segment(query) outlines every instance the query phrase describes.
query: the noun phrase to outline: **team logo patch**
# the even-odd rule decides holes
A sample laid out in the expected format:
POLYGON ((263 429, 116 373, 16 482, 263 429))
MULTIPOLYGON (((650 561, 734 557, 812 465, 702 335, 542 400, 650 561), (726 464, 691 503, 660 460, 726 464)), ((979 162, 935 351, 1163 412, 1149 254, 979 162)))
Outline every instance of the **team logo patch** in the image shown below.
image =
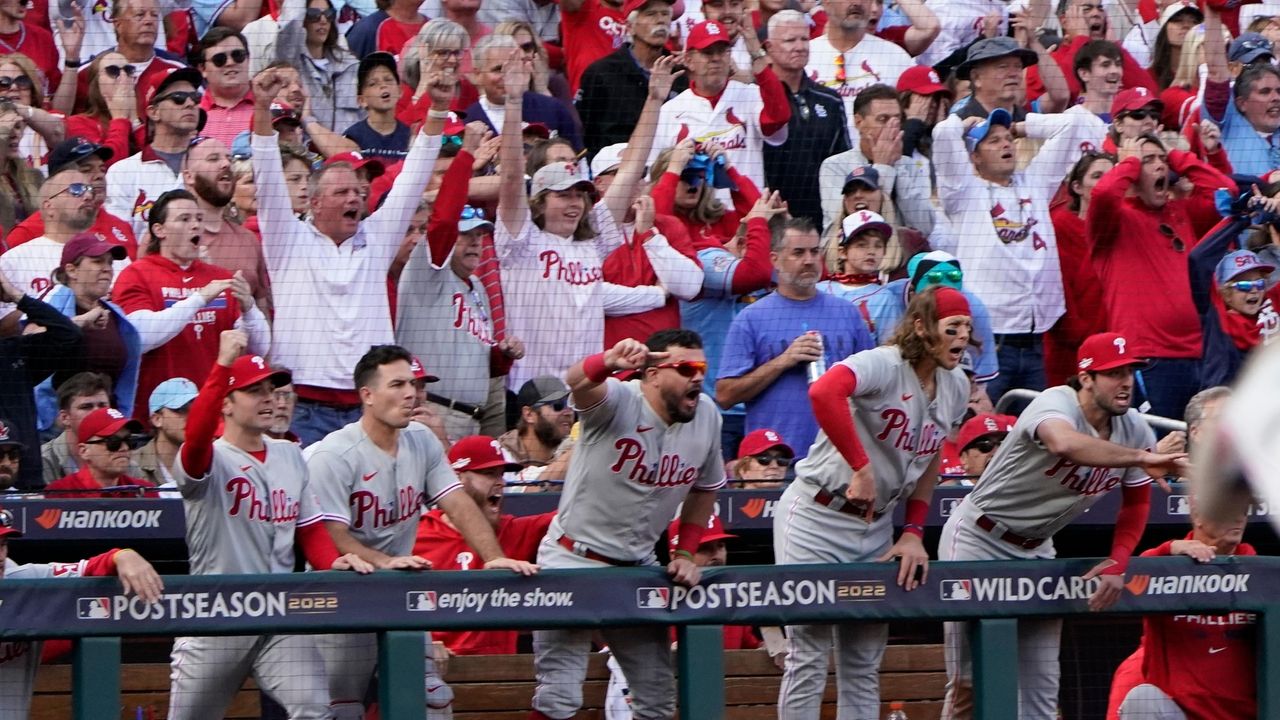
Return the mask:
POLYGON ((409 611, 433 611, 437 610, 437 595, 436 591, 414 591, 406 593, 406 609, 409 611))
POLYGON ((670 588, 662 587, 641 587, 637 589, 637 607, 640 609, 667 609, 670 604, 670 588))

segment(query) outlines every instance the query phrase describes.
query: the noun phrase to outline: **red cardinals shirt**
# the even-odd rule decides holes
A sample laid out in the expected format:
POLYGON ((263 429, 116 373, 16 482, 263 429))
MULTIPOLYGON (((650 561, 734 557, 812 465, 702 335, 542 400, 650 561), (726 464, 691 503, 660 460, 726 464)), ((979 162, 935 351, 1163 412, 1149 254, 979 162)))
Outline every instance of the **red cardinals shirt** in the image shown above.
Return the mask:
POLYGON ((585 0, 577 12, 562 11, 561 29, 566 58, 566 71, 571 91, 576 94, 583 73, 590 64, 611 53, 623 44, 627 36, 625 19, 620 8, 606 6, 599 0, 585 0))
MULTIPOLYGON (((126 498, 143 496, 141 492, 137 494, 124 491, 114 492, 103 492, 103 488, 93 476, 87 466, 82 466, 76 473, 70 474, 48 485, 45 489, 49 491, 60 491, 54 497, 59 499, 64 498, 126 498), (66 492, 68 491, 85 491, 83 492, 66 492)), ((155 485, 147 480, 122 474, 111 487, 136 487, 151 488, 155 485)), ((156 492, 147 492, 146 497, 157 497, 156 492)))
MULTIPOLYGON (((240 315, 239 305, 225 293, 197 309, 182 329, 168 341, 143 354, 136 397, 144 401, 159 383, 174 377, 188 378, 198 385, 203 384, 217 356, 221 332, 232 328, 240 315)), ((113 299, 128 315, 140 311, 158 312, 168 309, 194 295, 210 282, 231 277, 231 273, 222 268, 197 261, 185 269, 160 255, 149 255, 134 263, 119 275, 113 290, 113 299)), ((147 402, 136 402, 135 416, 145 421, 147 402)))
MULTIPOLYGON (((103 208, 99 208, 96 221, 89 231, 101 238, 124 247, 130 260, 137 259, 137 244, 131 225, 109 213, 103 208)), ((44 223, 40 213, 33 213, 14 227, 4 239, 5 244, 11 249, 44 235, 44 223)))
MULTIPOLYGON (((429 559, 433 570, 466 570, 483 569, 484 562, 466 542, 455 528, 445 522, 443 512, 437 508, 425 514, 419 525, 414 554, 429 559)), ((535 561, 538 547, 555 513, 520 517, 501 515, 496 534, 500 546, 507 558, 535 561)), ((516 652, 517 632, 502 630, 433 632, 433 639, 443 642, 453 653, 461 655, 500 654, 512 654, 516 652)))

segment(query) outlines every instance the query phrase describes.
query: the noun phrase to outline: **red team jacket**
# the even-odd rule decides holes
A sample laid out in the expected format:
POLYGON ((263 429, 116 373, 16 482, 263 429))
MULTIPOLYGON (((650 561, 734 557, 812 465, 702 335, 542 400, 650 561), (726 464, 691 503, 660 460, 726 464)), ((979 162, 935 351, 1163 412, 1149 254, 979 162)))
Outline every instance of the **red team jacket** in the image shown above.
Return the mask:
MULTIPOLYGON (((1135 686, 1145 683, 1153 684, 1171 697, 1190 720, 1231 720, 1256 717, 1255 613, 1233 612, 1221 615, 1152 615, 1143 618, 1144 631, 1139 649, 1121 664, 1114 677, 1107 714, 1108 720, 1114 720, 1126 694, 1135 686)), ((1144 552, 1141 557, 1171 556, 1171 540, 1144 552)), ((1256 556, 1255 548, 1242 542, 1234 553, 1239 556, 1256 556)))
MULTIPOLYGON (((444 521, 442 511, 434 508, 424 516, 419 526, 413 554, 429 559, 433 570, 474 570, 483 568, 483 562, 464 540, 459 532, 444 521)), ((538 547, 555 513, 520 517, 501 515, 496 534, 500 546, 507 557, 529 561, 536 560, 538 547)), ((455 632, 432 631, 433 640, 441 641, 454 653, 460 655, 515 654, 518 632, 514 630, 468 630, 455 632)))

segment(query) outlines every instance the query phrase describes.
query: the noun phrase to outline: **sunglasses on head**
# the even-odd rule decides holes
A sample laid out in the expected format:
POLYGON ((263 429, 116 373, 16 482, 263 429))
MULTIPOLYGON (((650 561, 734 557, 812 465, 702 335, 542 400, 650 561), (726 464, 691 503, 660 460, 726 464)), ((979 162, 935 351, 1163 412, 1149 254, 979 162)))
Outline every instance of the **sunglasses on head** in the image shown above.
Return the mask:
POLYGON ((951 282, 958 283, 962 281, 963 277, 963 270, 954 269, 952 270, 932 270, 924 274, 923 279, 929 284, 941 284, 945 282, 951 282))
POLYGON ((1236 281, 1225 283, 1230 288, 1242 292, 1263 291, 1266 286, 1266 279, 1260 279, 1245 281, 1236 281))
POLYGON ((442 142, 442 146, 454 145, 461 147, 463 144, 463 139, 461 135, 444 135, 442 142))
POLYGON ((791 463, 791 458, 775 454, 761 454, 751 456, 752 459, 761 466, 768 466, 772 464, 776 464, 782 468, 788 467, 791 463))
POLYGON ((326 9, 314 8, 307 8, 305 15, 305 20, 309 22, 314 22, 323 18, 332 22, 336 16, 336 11, 331 8, 326 9))
POLYGON ((69 183, 67 187, 51 195, 50 199, 62 194, 66 193, 75 198, 80 198, 90 193, 96 192, 91 184, 85 183, 69 183))
POLYGON ((102 72, 106 74, 109 78, 118 79, 123 72, 127 77, 134 77, 136 70, 136 66, 129 64, 124 65, 106 65, 101 68, 102 72))
POLYGON ((131 450, 137 449, 142 443, 140 439, 132 436, 124 436, 114 435, 109 437, 96 440, 85 441, 86 444, 98 444, 103 445, 108 452, 116 452, 127 446, 131 450))
POLYGON ((175 105, 180 106, 185 105, 188 101, 198 105, 202 98, 202 94, 198 91, 178 91, 153 99, 152 105, 158 104, 163 101, 168 101, 175 105))
POLYGON ((692 378, 700 374, 705 374, 708 366, 707 361, 696 361, 686 360, 682 361, 659 363, 652 367, 660 369, 674 369, 682 376, 688 378, 692 378))
POLYGON ((29 89, 33 88, 33 83, 31 79, 24 75, 12 77, 0 77, 0 90, 8 90, 14 87, 21 89, 29 89))
POLYGON ((965 449, 975 449, 982 453, 990 453, 997 449, 1002 444, 1000 440, 988 438, 983 438, 972 443, 965 449))
POLYGON ((549 407, 556 412, 562 412, 568 405, 568 398, 566 397, 554 401, 538 403, 532 406, 534 408, 549 407))
POLYGON ((483 209, 474 207, 468 205, 463 208, 460 214, 460 220, 466 220, 477 219, 482 220, 486 219, 483 209))
POLYGON ((15 461, 21 459, 22 452, 20 448, 12 446, 0 448, 0 460, 8 460, 15 461))
POLYGON ((1140 109, 1128 112, 1121 115, 1122 118, 1129 118, 1138 121, 1153 120, 1157 120, 1161 117, 1160 113, 1154 110, 1140 109))
POLYGON ((242 64, 248 57, 248 52, 242 49, 238 49, 228 52, 221 52, 213 55, 206 60, 211 63, 216 67, 221 68, 227 65, 229 61, 234 64, 242 64))

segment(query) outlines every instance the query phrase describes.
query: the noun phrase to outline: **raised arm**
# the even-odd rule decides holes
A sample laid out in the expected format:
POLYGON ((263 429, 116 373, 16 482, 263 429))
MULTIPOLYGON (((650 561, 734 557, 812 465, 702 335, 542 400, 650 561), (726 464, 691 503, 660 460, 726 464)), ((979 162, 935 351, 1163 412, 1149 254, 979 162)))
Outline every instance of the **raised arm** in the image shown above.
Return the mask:
POLYGON ((909 20, 909 28, 904 35, 904 45, 908 53, 914 57, 919 55, 927 49, 941 32, 941 24, 936 14, 928 8, 923 0, 899 0, 898 7, 909 20))
POLYGON ((181 468, 188 477, 203 478, 212 467, 214 449, 213 443, 221 415, 221 409, 227 393, 232 364, 243 352, 247 344, 247 336, 241 330, 228 330, 221 333, 218 357, 205 382, 190 409, 185 434, 185 440, 180 449, 181 468))
POLYGON ((638 340, 628 338, 620 341, 607 351, 590 356, 572 366, 566 373, 566 381, 571 390, 574 406, 581 409, 594 407, 604 400, 607 393, 606 382, 613 373, 625 370, 642 370, 650 364, 665 359, 669 354, 665 352, 650 352, 647 346, 638 340))
MULTIPOLYGON (((519 236, 528 217, 528 200, 525 184, 522 127, 522 102, 509 102, 505 107, 499 155, 501 182, 498 203, 498 219, 513 237, 519 236)), ((509 99, 520 99, 527 88, 532 70, 531 65, 518 50, 514 50, 504 66, 504 85, 509 99)))
POLYGON ((676 71, 676 56, 663 56, 655 62, 649 78, 649 92, 626 149, 614 180, 602 199, 617 223, 622 224, 643 177, 647 160, 651 154, 661 108, 669 96, 675 79, 684 74, 683 70, 676 71))

